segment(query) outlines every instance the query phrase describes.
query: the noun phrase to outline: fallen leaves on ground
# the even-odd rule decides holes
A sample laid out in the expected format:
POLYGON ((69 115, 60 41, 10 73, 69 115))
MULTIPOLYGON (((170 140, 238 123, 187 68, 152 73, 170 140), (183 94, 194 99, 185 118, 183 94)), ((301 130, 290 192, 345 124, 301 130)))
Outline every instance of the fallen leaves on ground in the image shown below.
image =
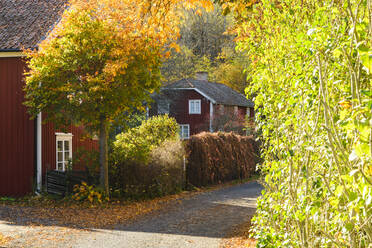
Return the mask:
POLYGON ((31 205, 23 204, 2 204, 2 209, 0 216, 3 220, 11 223, 27 225, 42 225, 65 226, 73 228, 85 229, 96 228, 112 228, 116 225, 121 224, 134 219, 138 217, 160 209, 172 203, 177 203, 179 199, 196 194, 194 193, 183 193, 151 200, 136 202, 113 202, 102 205, 90 205, 74 203, 71 202, 62 204, 50 202, 45 205, 43 201, 35 202, 31 205))
POLYGON ((107 203, 95 205, 88 203, 81 204, 77 202, 56 200, 44 197, 36 197, 26 198, 22 201, 10 202, 0 202, 2 209, 0 213, 0 218, 11 223, 26 225, 46 225, 61 226, 81 229, 102 228, 114 228, 116 225, 125 223, 138 217, 153 212, 171 204, 179 203, 182 199, 196 195, 201 193, 215 190, 226 187, 232 186, 238 183, 247 182, 249 179, 242 181, 236 181, 204 188, 197 188, 193 191, 187 191, 177 194, 154 199, 136 202, 130 202, 112 201, 107 203))
POLYGON ((1 233, 0 234, 0 246, 4 246, 13 238, 9 237, 8 237, 4 235, 1 233))
MULTIPOLYGON (((37 245, 37 247, 58 247, 57 244, 61 245, 66 244, 82 231, 93 229, 108 229, 115 228, 117 225, 129 223, 137 218, 150 213, 154 214, 158 210, 168 207, 175 206, 183 200, 204 192, 216 190, 252 180, 245 180, 232 182, 204 188, 195 188, 194 191, 186 191, 179 194, 167 196, 150 200, 135 202, 129 202, 113 201, 98 205, 93 205, 89 203, 81 203, 73 201, 68 201, 52 199, 47 197, 28 197, 10 201, 6 199, 0 202, 0 220, 7 222, 15 228, 9 234, 9 238, 0 233, 0 246, 11 247, 35 247, 32 245, 37 245)), ((225 246, 228 248, 238 246, 225 246)))
POLYGON ((224 238, 220 246, 222 248, 243 248, 241 247, 247 248, 251 248, 256 247, 256 241, 253 239, 249 237, 250 233, 249 228, 250 230, 251 224, 250 219, 249 221, 237 226, 226 238, 224 238))

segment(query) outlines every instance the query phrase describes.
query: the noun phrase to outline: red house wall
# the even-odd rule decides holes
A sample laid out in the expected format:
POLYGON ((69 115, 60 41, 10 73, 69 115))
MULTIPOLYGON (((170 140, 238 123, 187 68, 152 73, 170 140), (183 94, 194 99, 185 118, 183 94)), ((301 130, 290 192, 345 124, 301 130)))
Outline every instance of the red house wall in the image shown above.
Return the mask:
MULTIPOLYGON (((45 172, 49 170, 56 170, 56 137, 55 133, 58 132, 54 127, 53 123, 47 123, 43 124, 42 131, 42 156, 43 176, 44 179, 45 172)), ((71 126, 62 132, 73 133, 72 142, 72 155, 75 155, 79 147, 83 147, 88 150, 98 150, 98 142, 87 138, 83 127, 71 126)), ((77 164, 73 164, 73 170, 83 170, 85 169, 84 165, 77 164)))
POLYGON ((170 105, 170 116, 176 119, 177 123, 182 124, 190 124, 190 135, 198 133, 202 131, 209 131, 210 105, 210 101, 194 90, 177 90, 177 98, 172 101, 170 105), (189 114, 189 100, 198 100, 199 98, 201 101, 201 114, 189 114))
POLYGON ((13 196, 18 196, 23 195, 28 192, 31 192, 34 178, 35 145, 34 140, 34 122, 26 112, 26 107, 22 104, 24 100, 24 93, 22 89, 24 84, 22 75, 24 68, 24 62, 19 58, 0 58, 0 195, 13 196))
MULTIPOLYGON (((35 139, 35 121, 30 119, 25 107, 22 103, 24 102, 24 93, 22 89, 24 85, 23 74, 25 68, 25 64, 21 58, 0 58, 0 196, 20 196, 31 192, 33 188, 35 176, 35 148, 36 144, 35 139)), ((55 169, 56 161, 56 139, 54 125, 51 123, 45 123, 42 128, 42 159, 43 175, 47 169, 55 169)), ((98 142, 85 138, 83 127, 70 126, 67 131, 73 134, 72 142, 73 156, 79 146, 83 146, 89 150, 98 149, 98 142)), ((83 165, 78 165, 73 169, 83 169, 83 165)))
MULTIPOLYGON (((202 131, 209 131, 210 109, 210 101, 198 92, 194 90, 174 90, 173 94, 168 94, 167 98, 171 99, 170 100, 170 111, 169 116, 174 117, 178 124, 190 124, 190 135, 196 134, 202 131), (201 114, 189 114, 189 100, 196 100, 201 99, 201 114)), ((213 114, 214 118, 219 118, 219 116, 230 114, 231 115, 235 115, 235 106, 226 105, 222 105, 218 104, 213 104, 213 114)), ((244 126, 247 112, 247 107, 238 106, 238 116, 244 126)), ((155 101, 152 105, 149 111, 149 115, 153 116, 157 115, 157 105, 155 101)), ((250 117, 254 117, 254 109, 250 107, 250 117)))

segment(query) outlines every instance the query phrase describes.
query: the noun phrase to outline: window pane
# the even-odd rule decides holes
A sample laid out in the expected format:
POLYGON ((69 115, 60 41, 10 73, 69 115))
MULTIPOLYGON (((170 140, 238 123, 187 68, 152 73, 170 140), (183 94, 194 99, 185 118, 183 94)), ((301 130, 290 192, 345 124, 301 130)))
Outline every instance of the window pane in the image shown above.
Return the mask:
POLYGON ((69 153, 70 155, 69 151, 65 151, 65 158, 64 156, 65 161, 68 161, 70 157, 69 153))
POLYGON ((196 105, 195 109, 196 107, 195 111, 196 113, 200 113, 200 101, 198 101, 194 104, 196 105))
POLYGON ((56 154, 58 154, 57 158, 57 162, 62 162, 63 160, 63 152, 59 152, 56 154))
POLYGON ((61 170, 62 172, 63 168, 63 163, 57 163, 57 170, 61 170))
POLYGON ((189 138, 189 126, 185 125, 185 132, 184 136, 185 138, 189 138))
POLYGON ((63 141, 57 141, 57 147, 58 151, 62 151, 63 147, 63 141))
POLYGON ((70 141, 66 140, 64 142, 64 150, 66 151, 70 150, 69 147, 69 142, 70 141))
POLYGON ((64 169, 67 169, 68 167, 68 161, 67 161, 64 163, 65 165, 64 169))

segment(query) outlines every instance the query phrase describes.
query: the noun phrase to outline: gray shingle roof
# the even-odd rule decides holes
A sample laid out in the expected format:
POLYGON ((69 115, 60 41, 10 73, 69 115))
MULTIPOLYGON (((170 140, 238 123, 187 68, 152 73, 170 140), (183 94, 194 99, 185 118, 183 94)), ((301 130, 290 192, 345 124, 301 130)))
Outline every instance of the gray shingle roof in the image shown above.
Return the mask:
POLYGON ((229 87, 223 84, 211 82, 203 80, 189 79, 182 79, 164 87, 163 89, 181 89, 185 88, 190 89, 194 88, 198 90, 213 100, 218 104, 230 105, 237 106, 254 107, 254 103, 243 95, 235 91, 229 87))
POLYGON ((36 48, 39 42, 45 38, 48 32, 53 28, 54 24, 60 20, 61 15, 66 7, 66 0, 0 0, 0 50, 19 50, 23 48, 36 48))

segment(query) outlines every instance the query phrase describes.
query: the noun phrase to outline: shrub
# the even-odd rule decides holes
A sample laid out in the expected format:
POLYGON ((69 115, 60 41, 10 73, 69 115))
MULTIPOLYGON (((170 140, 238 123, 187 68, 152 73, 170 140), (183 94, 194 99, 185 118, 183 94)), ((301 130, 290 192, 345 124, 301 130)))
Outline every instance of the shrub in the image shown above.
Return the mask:
POLYGON ((115 173, 111 176, 113 187, 120 192, 116 191, 117 197, 123 197, 132 199, 151 198, 179 192, 182 188, 183 180, 183 160, 185 153, 182 142, 179 140, 167 140, 161 145, 153 149, 149 156, 149 163, 141 163, 131 160, 126 160, 115 163, 115 173))
POLYGON ((104 190, 103 190, 92 185, 88 185, 86 182, 82 182, 81 185, 75 185, 73 190, 74 194, 72 195, 72 199, 78 201, 88 201, 91 203, 102 203, 103 201, 107 201, 110 199, 104 195, 104 190))
POLYGON ((128 130, 128 132, 120 134, 116 136, 116 140, 113 147, 113 159, 118 162, 126 161, 130 161, 140 163, 147 163, 149 160, 150 154, 153 149, 161 144, 168 139, 176 139, 178 136, 178 125, 174 118, 171 118, 166 115, 156 116, 142 122, 142 124, 138 127, 132 128, 128 130))
POLYGON ((178 192, 182 187, 183 169, 183 160, 185 153, 182 143, 179 139, 178 132, 178 125, 174 119, 166 116, 157 116, 143 122, 141 126, 131 129, 126 133, 117 135, 117 139, 114 143, 110 172, 111 185, 115 190, 116 196, 136 199, 141 198, 150 198, 178 192))
POLYGON ((252 136, 240 136, 233 133, 225 133, 221 132, 217 133, 208 133, 204 132, 193 136, 186 142, 186 150, 188 154, 188 163, 186 177, 188 182, 195 186, 204 186, 239 179, 247 178, 254 173, 258 156, 258 148, 256 143, 252 136))
POLYGON ((160 146, 154 149, 151 154, 151 160, 150 165, 156 167, 161 168, 161 172, 158 178, 156 178, 159 187, 160 193, 164 195, 169 194, 176 193, 177 191, 181 191, 185 180, 185 155, 186 155, 183 143, 179 140, 167 140, 160 146))

